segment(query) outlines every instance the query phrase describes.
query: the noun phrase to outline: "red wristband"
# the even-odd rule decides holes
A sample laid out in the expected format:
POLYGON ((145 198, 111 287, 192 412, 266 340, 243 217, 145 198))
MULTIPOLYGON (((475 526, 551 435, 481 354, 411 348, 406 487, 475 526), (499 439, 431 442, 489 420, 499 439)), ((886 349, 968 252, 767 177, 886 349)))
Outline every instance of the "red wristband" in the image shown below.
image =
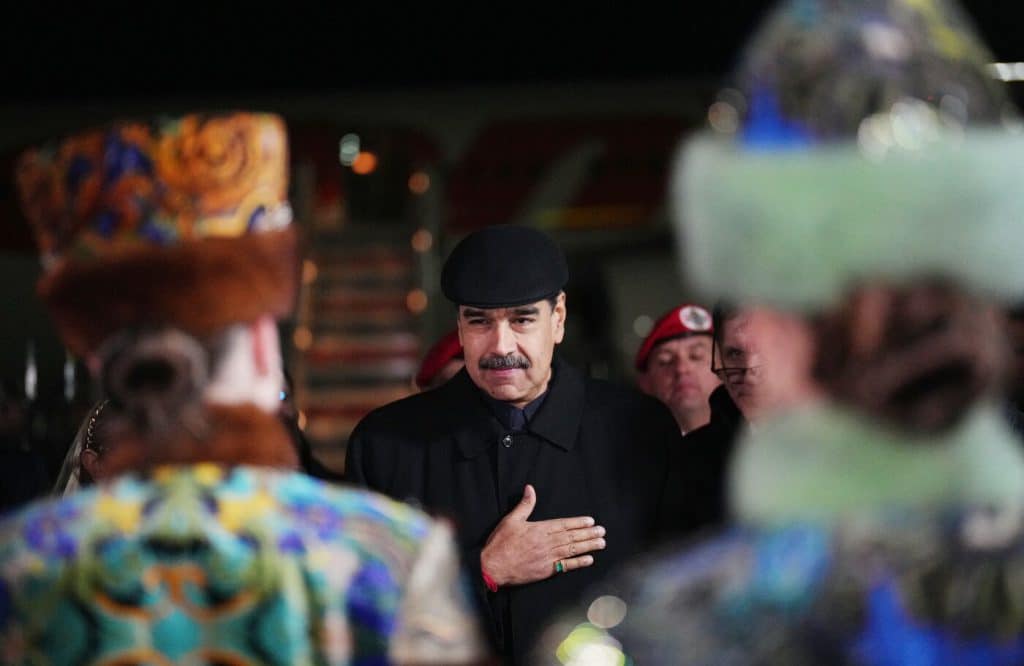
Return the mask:
POLYGON ((490 592, 498 592, 498 586, 497 584, 486 571, 481 568, 482 577, 484 582, 486 586, 490 592))

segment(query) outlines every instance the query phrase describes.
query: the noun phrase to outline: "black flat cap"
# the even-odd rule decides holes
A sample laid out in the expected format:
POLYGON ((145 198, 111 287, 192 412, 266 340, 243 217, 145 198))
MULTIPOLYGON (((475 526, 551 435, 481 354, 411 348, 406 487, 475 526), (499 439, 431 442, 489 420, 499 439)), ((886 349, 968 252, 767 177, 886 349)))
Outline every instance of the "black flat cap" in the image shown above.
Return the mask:
POLYGON ((554 241, 541 231, 527 227, 511 225, 499 225, 484 228, 471 234, 458 243, 445 263, 441 276, 441 285, 444 295, 455 304, 484 308, 513 307, 539 301, 557 294, 568 283, 568 269, 564 253, 554 241))

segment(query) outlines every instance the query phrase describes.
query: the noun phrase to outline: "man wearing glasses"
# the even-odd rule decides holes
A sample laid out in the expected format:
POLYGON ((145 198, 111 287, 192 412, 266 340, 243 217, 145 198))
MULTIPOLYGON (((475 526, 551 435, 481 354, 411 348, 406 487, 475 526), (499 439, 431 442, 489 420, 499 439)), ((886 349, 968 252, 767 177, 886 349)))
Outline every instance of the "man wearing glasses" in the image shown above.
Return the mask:
POLYGON ((801 404, 818 393, 812 381, 813 348, 809 327, 799 319, 778 311, 763 307, 732 308, 721 306, 716 309, 715 346, 712 371, 721 379, 730 397, 744 419, 755 426, 765 416, 794 405, 801 404))
POLYGON ((720 303, 713 311, 711 370, 723 382, 710 396, 711 419, 708 424, 686 435, 684 443, 688 456, 685 470, 690 478, 687 487, 691 488, 690 529, 720 525, 726 520, 726 470, 738 435, 744 427, 757 428, 759 422, 767 416, 814 399, 819 392, 812 379, 813 348, 809 327, 799 319, 779 311, 759 306, 736 307, 720 303))

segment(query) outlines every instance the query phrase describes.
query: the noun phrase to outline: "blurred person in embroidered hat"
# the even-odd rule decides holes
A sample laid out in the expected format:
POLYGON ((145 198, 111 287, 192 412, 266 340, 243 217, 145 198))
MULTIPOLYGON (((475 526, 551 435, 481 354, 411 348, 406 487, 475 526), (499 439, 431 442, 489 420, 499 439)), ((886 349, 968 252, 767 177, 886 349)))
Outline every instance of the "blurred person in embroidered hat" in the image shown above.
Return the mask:
POLYGON ((587 586, 679 522, 680 491, 675 467, 681 434, 666 407, 638 391, 585 377, 555 351, 566 333, 568 265, 560 247, 542 231, 524 226, 500 225, 476 231, 462 239, 445 262, 441 277, 442 291, 453 304, 466 367, 438 389, 423 392, 373 411, 358 425, 349 440, 345 478, 400 499, 412 498, 428 509, 454 518, 465 564, 474 570, 473 582, 485 622, 499 653, 512 663, 526 663, 529 648, 551 609, 576 597, 587 586))
MULTIPOLYGON (((953 2, 934 0, 791 0, 778 6, 744 52, 735 82, 709 110, 710 128, 685 142, 673 175, 673 202, 683 264, 701 292, 746 306, 767 304, 802 320, 804 330, 789 342, 802 348, 819 395, 761 420, 741 435, 731 466, 729 494, 735 528, 693 549, 671 552, 638 565, 630 574, 593 589, 582 610, 560 620, 544 639, 537 662, 566 664, 596 654, 634 663, 881 664, 1024 664, 1024 623, 1018 574, 1024 564, 1024 458, 1001 413, 1001 379, 1009 360, 996 303, 1014 303, 1024 282, 1024 137, 1004 89, 987 71, 991 58, 953 2)), ((748 372, 754 364, 736 363, 735 372, 748 372)))
POLYGON ((45 270, 38 289, 70 350, 86 359, 109 400, 102 414, 105 482, 58 499, 35 503, 0 522, 0 639, 4 663, 206 663, 263 664, 403 662, 462 663, 479 657, 481 645, 460 584, 455 547, 447 527, 410 508, 364 492, 327 486, 298 472, 295 449, 278 415, 283 373, 275 319, 291 312, 296 283, 296 242, 287 199, 287 150, 284 125, 276 115, 231 113, 116 124, 26 152, 16 173, 25 209, 42 251, 45 270))
POLYGON ((712 318, 709 312, 699 305, 685 304, 672 309, 658 320, 639 348, 635 360, 637 383, 642 391, 658 399, 670 409, 683 435, 709 423, 711 412, 708 400, 712 392, 721 383, 712 371, 712 318))
POLYGON ((440 338, 428 351, 421 362, 419 369, 413 381, 417 390, 423 391, 439 387, 448 381, 465 366, 462 347, 457 330, 453 330, 440 338))

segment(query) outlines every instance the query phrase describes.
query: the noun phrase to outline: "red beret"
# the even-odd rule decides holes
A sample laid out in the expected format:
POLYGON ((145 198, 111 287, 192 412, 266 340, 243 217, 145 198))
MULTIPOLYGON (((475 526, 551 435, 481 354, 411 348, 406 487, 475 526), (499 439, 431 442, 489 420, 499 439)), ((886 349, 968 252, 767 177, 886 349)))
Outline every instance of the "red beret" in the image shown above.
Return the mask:
POLYGON ((713 331, 711 314, 704 308, 694 304, 684 304, 673 309, 659 319, 641 345, 636 355, 635 366, 638 371, 645 371, 649 355, 657 344, 670 339, 695 335, 712 335, 713 331))
POLYGON ((463 357, 463 352, 457 330, 453 330, 436 342, 427 353, 423 359, 415 379, 416 386, 423 390, 449 361, 463 357))

